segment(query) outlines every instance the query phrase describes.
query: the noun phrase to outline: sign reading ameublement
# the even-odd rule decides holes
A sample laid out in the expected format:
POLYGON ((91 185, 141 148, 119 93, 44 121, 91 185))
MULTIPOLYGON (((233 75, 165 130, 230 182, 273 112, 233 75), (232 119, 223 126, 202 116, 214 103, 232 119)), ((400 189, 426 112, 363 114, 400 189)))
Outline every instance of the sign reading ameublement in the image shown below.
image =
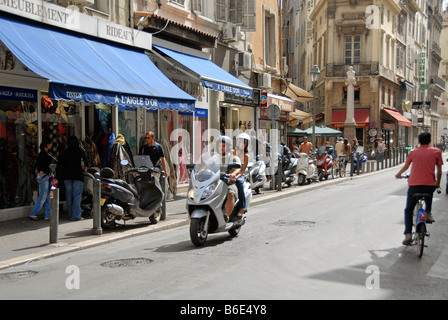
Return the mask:
POLYGON ((0 10, 54 26, 112 41, 148 50, 152 49, 152 37, 150 34, 133 29, 107 21, 102 20, 79 12, 76 6, 63 7, 41 0, 0 0, 0 10))

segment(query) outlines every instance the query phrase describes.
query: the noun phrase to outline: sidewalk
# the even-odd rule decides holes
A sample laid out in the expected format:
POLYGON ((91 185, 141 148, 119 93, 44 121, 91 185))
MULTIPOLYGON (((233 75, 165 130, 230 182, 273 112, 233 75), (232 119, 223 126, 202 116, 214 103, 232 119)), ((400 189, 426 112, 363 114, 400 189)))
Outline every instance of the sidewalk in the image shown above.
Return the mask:
MULTIPOLYGON (((76 222, 69 221, 67 213, 61 213, 59 227, 59 242, 55 244, 49 244, 49 221, 33 221, 29 219, 18 219, 0 223, 0 271, 8 268, 89 248, 131 237, 188 225, 189 221, 186 211, 186 192, 176 196, 173 201, 167 203, 167 219, 155 225, 150 224, 149 220, 145 218, 139 218, 135 220, 126 222, 126 225, 117 227, 112 230, 103 229, 103 236, 92 235, 93 220, 89 219, 76 222)), ((295 185, 290 188, 284 188, 282 192, 273 191, 268 189, 263 189, 261 194, 252 197, 251 207, 274 201, 348 181, 350 177, 333 179, 304 186, 295 185)), ((355 179, 369 176, 377 172, 352 177, 355 179)), ((382 172, 397 168, 389 168, 378 172, 382 172)), ((184 236, 189 237, 187 232, 184 236)))

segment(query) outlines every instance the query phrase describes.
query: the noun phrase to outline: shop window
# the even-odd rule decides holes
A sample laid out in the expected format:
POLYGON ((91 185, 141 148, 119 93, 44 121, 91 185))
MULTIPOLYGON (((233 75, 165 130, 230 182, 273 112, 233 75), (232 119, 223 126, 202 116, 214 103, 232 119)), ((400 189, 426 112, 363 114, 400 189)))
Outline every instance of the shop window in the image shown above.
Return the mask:
POLYGON ((137 113, 135 109, 124 109, 120 108, 119 111, 119 121, 118 119, 119 134, 122 134, 125 138, 125 140, 129 146, 130 150, 132 151, 133 155, 137 155, 138 151, 137 134, 137 113))

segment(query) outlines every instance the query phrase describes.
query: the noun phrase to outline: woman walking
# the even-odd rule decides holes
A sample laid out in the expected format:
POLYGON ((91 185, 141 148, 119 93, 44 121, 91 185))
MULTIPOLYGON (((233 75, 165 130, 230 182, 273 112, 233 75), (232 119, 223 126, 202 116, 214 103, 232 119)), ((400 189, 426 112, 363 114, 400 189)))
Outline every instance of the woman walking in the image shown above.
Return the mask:
POLYGON ((50 139, 45 138, 40 146, 40 152, 37 158, 36 164, 37 176, 37 181, 39 185, 39 196, 36 202, 30 215, 31 220, 39 221, 38 215, 42 208, 44 208, 44 219, 47 220, 50 218, 50 182, 51 174, 50 165, 53 159, 47 152, 52 148, 52 143, 50 139))
POLYGON ((59 160, 59 165, 61 168, 57 170, 61 175, 58 180, 64 180, 64 185, 66 189, 66 196, 69 219, 75 221, 83 220, 81 213, 81 200, 84 183, 83 162, 86 157, 84 152, 79 145, 79 141, 76 136, 71 136, 68 140, 68 147, 59 160))

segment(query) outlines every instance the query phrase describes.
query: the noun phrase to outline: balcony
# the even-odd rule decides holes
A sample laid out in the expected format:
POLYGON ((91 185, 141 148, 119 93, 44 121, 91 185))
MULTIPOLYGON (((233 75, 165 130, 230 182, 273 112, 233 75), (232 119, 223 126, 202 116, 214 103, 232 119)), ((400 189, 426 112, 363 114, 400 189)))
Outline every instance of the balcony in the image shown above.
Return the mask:
POLYGON ((442 60, 442 52, 441 48, 437 42, 433 41, 432 44, 432 49, 431 53, 435 54, 439 61, 442 60))
POLYGON ((431 86, 438 86, 442 91, 445 90, 446 86, 446 84, 444 80, 437 76, 435 76, 431 78, 430 83, 431 86))
MULTIPOLYGON (((379 74, 379 62, 371 62, 367 63, 356 64, 352 65, 357 76, 374 76, 379 74)), ((326 77, 339 77, 346 78, 347 76, 348 69, 351 65, 339 64, 326 64, 326 77)))

